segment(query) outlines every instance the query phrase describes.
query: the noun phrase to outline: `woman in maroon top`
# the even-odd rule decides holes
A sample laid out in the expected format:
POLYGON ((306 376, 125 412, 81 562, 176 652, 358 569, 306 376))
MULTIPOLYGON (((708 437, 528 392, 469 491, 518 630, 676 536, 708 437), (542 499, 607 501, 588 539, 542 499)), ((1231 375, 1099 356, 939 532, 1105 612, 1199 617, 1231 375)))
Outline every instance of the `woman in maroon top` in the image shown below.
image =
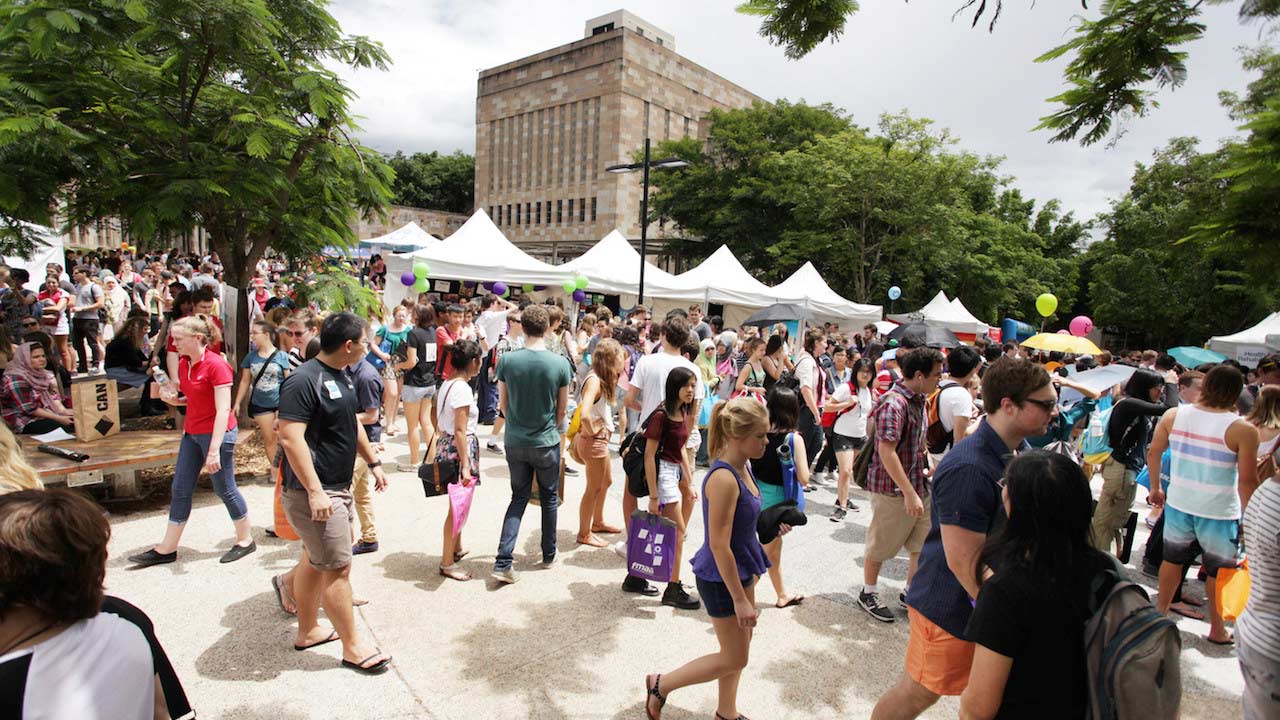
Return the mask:
POLYGON ((162 542, 154 548, 129 558, 131 562, 144 566, 175 562, 181 537, 192 508, 192 496, 201 470, 210 473, 214 489, 226 507, 235 525, 236 544, 220 558, 223 563, 235 561, 255 551, 257 547, 251 537, 247 506, 235 483, 233 467, 233 456, 237 433, 235 417, 231 412, 231 388, 235 373, 224 358, 209 346, 222 340, 216 324, 205 315, 195 315, 175 321, 171 327, 171 336, 179 355, 177 379, 185 398, 177 399, 173 393, 160 393, 170 405, 186 405, 185 425, 174 474, 169 522, 162 542))
POLYGON ((662 515, 676 524, 677 531, 671 579, 663 595, 663 604, 683 609, 696 609, 700 607, 699 601, 685 590, 680 579, 686 523, 681 504, 683 494, 680 487, 682 482, 692 482, 692 469, 683 450, 694 422, 690 413, 696 396, 697 379, 693 372, 683 367, 671 368, 666 378, 664 403, 653 411, 645 428, 645 473, 649 491, 649 512, 662 515))

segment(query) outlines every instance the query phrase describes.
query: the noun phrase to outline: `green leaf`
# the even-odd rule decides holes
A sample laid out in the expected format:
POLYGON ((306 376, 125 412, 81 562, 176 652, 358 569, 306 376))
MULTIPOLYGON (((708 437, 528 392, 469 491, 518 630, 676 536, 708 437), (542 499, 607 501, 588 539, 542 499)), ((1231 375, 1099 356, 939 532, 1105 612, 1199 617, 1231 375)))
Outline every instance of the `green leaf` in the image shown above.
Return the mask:
POLYGON ((78 33, 80 28, 79 22, 67 12, 63 10, 51 10, 44 15, 49 24, 56 29, 66 32, 78 33))
POLYGON ((246 142, 246 150, 250 156, 260 159, 266 159, 270 154, 271 146, 264 134, 255 132, 249 136, 246 142))
POLYGON ((149 11, 145 3, 141 0, 129 0, 124 5, 124 10, 127 16, 132 20, 139 23, 148 21, 150 15, 149 11))

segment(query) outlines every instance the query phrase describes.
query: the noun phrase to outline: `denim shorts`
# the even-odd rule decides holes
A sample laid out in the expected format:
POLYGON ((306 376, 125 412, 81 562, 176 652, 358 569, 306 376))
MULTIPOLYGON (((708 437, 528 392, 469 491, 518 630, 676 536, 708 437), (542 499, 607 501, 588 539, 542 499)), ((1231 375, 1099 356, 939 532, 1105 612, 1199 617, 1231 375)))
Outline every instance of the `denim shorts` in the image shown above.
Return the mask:
MULTIPOLYGON (((710 617, 715 618, 725 618, 734 616, 734 601, 724 582, 705 580, 699 577, 695 577, 697 590, 710 617)), ((742 580, 743 589, 749 588, 755 579, 754 575, 742 580)))
POLYGON ((406 403, 419 402, 432 399, 435 395, 436 391, 436 386, 417 386, 405 384, 401 391, 401 400, 406 403))
POLYGON ((249 416, 253 418, 270 413, 274 413, 278 411, 278 407, 268 407, 257 405, 251 402, 250 403, 248 408, 249 416))
POLYGON ((854 437, 832 432, 832 442, 834 452, 855 452, 861 450, 866 441, 866 437, 854 437))

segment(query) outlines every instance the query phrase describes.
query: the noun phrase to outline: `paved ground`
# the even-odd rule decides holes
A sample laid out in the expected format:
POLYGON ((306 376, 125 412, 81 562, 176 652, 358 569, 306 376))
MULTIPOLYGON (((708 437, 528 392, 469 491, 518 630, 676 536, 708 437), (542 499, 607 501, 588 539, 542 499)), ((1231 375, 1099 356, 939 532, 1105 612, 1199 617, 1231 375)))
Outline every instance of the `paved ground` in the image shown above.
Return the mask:
MULTIPOLYGON (((394 671, 379 677, 363 677, 340 667, 337 643, 303 653, 291 649, 295 624, 277 608, 269 577, 292 566, 298 548, 255 532, 260 551, 235 564, 220 565, 217 558, 232 543, 231 527, 222 506, 207 489, 200 493, 176 564, 137 571, 128 569, 125 556, 148 548, 162 535, 166 514, 163 499, 142 509, 114 508, 107 589, 149 612, 201 718, 296 720, 306 718, 643 718, 643 674, 672 668, 717 646, 705 613, 678 611, 618 590, 624 562, 610 550, 573 545, 582 478, 570 478, 558 534, 560 559, 552 569, 538 569, 539 509, 529 507, 517 548, 518 584, 499 587, 488 577, 509 492, 505 461, 487 452, 481 464, 483 481, 463 540, 473 554, 462 563, 477 579, 462 584, 437 575, 445 499, 424 499, 417 476, 393 471, 389 490, 376 498, 381 552, 356 557, 352 578, 357 595, 371 601, 357 611, 357 621, 395 660, 394 671)), ((855 607, 849 590, 859 582, 868 511, 853 513, 845 523, 828 522, 832 491, 810 493, 810 523, 787 537, 783 564, 790 588, 809 596, 802 606, 778 611, 767 579, 756 598, 763 609, 741 691, 739 710, 754 718, 864 718, 901 671, 908 631, 904 613, 893 626, 876 623, 855 607)), ((1184 619, 1184 718, 1238 717, 1242 683, 1233 653, 1201 640, 1208 626, 1184 619)), ((675 720, 712 717, 716 689, 709 685, 673 693, 664 716, 675 720)), ((269 522, 271 489, 263 480, 243 488, 256 526, 269 522)), ((886 564, 882 585, 900 589, 906 573, 905 557, 886 564)), ((956 717, 957 702, 944 698, 926 717, 956 717)), ((611 522, 621 520, 619 483, 615 483, 607 506, 611 522)), ((389 468, 405 456, 403 442, 391 442, 386 456, 389 468)), ((704 536, 696 512, 689 555, 704 536)))

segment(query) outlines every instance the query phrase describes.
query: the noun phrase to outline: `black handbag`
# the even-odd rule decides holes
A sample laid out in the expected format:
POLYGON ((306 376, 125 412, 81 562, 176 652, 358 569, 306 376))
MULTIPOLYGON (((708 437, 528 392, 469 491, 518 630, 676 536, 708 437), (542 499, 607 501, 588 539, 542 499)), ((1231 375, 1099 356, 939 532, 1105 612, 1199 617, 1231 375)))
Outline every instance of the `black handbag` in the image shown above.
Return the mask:
POLYGON ((447 494, 447 484, 458 482, 460 475, 460 461, 449 459, 443 460, 435 457, 435 442, 436 436, 434 430, 427 444, 426 454, 418 470, 418 474, 423 486, 425 497, 433 497, 447 494), (428 462, 429 457, 432 461, 428 462))
MULTIPOLYGON (((649 496, 649 490, 645 468, 645 450, 648 442, 644 434, 657 409, 655 409, 644 420, 638 430, 629 433, 620 445, 620 453, 628 490, 633 497, 640 498, 649 496)), ((661 437, 655 457, 661 456, 665 431, 661 437)))

